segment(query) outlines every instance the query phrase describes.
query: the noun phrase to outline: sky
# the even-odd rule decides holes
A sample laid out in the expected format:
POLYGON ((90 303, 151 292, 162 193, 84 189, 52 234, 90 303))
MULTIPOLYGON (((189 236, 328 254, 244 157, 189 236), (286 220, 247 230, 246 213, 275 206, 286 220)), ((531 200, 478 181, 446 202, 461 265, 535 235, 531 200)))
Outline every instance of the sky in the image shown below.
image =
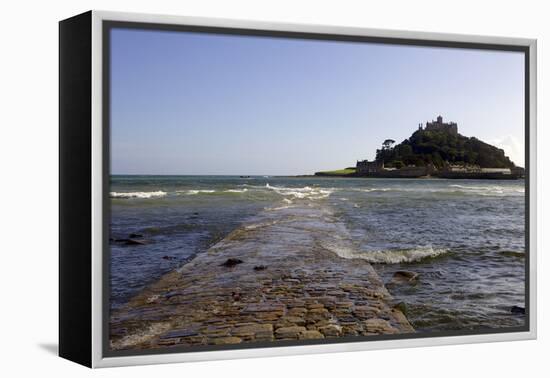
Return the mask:
POLYGON ((451 48, 423 47, 346 42, 128 29, 112 29, 111 38, 111 173, 121 174, 296 175, 355 166, 357 160, 372 159, 384 140, 391 139, 401 142, 418 129, 418 124, 443 116, 444 121, 457 121, 459 134, 477 138, 500 147, 518 165, 524 165, 524 59, 522 53, 451 48))

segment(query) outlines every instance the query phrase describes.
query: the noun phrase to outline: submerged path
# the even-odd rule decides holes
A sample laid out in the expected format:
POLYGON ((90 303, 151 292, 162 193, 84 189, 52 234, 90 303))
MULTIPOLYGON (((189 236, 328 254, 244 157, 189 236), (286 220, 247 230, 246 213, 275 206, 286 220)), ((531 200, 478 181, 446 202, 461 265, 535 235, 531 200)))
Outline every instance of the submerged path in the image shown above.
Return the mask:
POLYGON ((404 315, 393 306, 393 300, 369 262, 358 258, 345 258, 340 256, 357 256, 346 228, 322 202, 304 201, 291 205, 264 211, 254 221, 243 226, 181 268, 164 276, 112 315, 110 324, 111 346, 114 350, 157 348, 171 346, 213 345, 282 340, 315 339, 344 336, 415 332, 404 315))

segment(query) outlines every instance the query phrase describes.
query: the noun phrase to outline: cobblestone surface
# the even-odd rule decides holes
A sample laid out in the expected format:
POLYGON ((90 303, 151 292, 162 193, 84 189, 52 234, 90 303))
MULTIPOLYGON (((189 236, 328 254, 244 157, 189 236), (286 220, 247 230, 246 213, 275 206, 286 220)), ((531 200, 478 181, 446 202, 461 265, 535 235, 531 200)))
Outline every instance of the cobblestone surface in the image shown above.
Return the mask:
POLYGON ((110 325, 110 341, 113 350, 142 349, 181 346, 234 344, 264 341, 319 339, 346 336, 388 334, 414 332, 406 317, 392 305, 392 298, 371 265, 365 260, 340 258, 335 252, 354 248, 344 224, 335 217, 327 207, 311 204, 264 212, 249 224, 243 226, 181 268, 166 275, 130 301, 127 306, 112 314, 110 325), (234 265, 226 263, 228 259, 238 259, 243 262, 234 265))

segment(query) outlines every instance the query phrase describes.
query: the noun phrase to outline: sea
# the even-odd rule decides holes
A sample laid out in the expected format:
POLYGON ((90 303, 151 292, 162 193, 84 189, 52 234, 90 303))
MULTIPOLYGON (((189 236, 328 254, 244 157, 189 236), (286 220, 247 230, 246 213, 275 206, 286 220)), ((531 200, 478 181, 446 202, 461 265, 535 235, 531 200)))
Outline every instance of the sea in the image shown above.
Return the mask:
POLYGON ((511 312, 512 306, 525 307, 525 182, 521 180, 477 180, 342 178, 259 176, 116 176, 111 176, 110 197, 110 299, 112 311, 120 308, 133 296, 166 273, 182 266, 244 224, 253 224, 260 214, 276 218, 279 210, 321 205, 346 226, 345 237, 351 238, 353 249, 334 246, 334 252, 341 257, 363 259, 371 263, 402 310, 416 330, 422 332, 513 327, 525 325, 525 315, 511 312), (403 280, 402 270, 417 278, 403 280), (129 240, 139 240, 142 244, 132 244, 129 240))

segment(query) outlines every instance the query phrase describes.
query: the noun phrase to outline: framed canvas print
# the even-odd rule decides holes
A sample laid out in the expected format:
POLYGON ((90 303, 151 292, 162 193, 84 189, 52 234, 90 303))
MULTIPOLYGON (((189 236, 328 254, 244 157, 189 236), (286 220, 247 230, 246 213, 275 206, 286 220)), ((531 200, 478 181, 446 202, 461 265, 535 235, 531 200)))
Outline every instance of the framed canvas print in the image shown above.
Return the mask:
POLYGON ((91 11, 60 22, 60 356, 87 366, 97 367, 264 356, 527 339, 536 337, 536 41, 528 39, 443 34, 91 11))

